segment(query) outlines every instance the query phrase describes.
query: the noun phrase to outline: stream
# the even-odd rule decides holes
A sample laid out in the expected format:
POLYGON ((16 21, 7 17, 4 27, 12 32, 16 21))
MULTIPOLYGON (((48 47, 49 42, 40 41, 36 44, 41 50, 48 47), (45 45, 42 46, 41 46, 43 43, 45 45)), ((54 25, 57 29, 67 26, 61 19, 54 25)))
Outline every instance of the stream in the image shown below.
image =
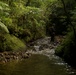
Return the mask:
POLYGON ((28 48, 27 53, 31 53, 32 54, 29 58, 25 59, 18 61, 20 60, 16 60, 12 62, 13 61, 9 62, 8 62, 4 64, 5 63, 1 64, 0 65, 0 75, 76 75, 76 70, 74 69, 66 63, 60 58, 54 54, 55 52, 55 48, 57 47, 57 43, 50 43, 50 37, 47 37, 43 39, 40 39, 34 42, 28 46, 28 48))

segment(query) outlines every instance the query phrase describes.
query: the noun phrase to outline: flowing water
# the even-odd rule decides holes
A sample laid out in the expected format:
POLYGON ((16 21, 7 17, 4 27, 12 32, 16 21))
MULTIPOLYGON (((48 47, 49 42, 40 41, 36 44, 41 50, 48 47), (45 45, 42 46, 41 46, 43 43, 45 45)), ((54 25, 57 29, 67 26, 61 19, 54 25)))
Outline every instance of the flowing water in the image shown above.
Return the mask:
POLYGON ((35 50, 33 51, 34 50, 29 50, 30 53, 32 53, 32 57, 31 55, 28 59, 24 59, 20 61, 16 61, 18 60, 12 62, 8 62, 4 64, 0 64, 0 75, 76 75, 76 70, 71 68, 68 64, 63 61, 61 61, 63 60, 54 54, 54 51, 55 53, 54 48, 49 49, 51 48, 49 48, 50 46, 48 43, 49 47, 44 48, 43 46, 44 49, 43 50, 39 50, 39 48, 42 41, 40 41, 40 43, 35 45, 34 46, 35 50))

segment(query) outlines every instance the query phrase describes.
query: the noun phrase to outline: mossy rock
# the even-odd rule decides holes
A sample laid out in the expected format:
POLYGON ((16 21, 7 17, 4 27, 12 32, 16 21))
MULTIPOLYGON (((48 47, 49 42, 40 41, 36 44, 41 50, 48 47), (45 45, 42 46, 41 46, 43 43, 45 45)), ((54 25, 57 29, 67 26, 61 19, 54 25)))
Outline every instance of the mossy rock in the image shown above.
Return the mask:
POLYGON ((11 51, 20 50, 21 48, 25 48, 26 47, 24 43, 19 39, 13 35, 7 34, 3 36, 3 40, 0 40, 0 51, 11 51))

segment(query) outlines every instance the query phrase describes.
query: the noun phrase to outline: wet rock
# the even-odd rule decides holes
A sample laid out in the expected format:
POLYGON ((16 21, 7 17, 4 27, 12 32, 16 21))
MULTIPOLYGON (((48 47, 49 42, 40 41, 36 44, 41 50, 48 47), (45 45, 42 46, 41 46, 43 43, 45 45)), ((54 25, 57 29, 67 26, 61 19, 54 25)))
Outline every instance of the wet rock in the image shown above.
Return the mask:
POLYGON ((41 46, 39 47, 39 51, 43 50, 44 48, 45 47, 41 46))
POLYGON ((10 56, 8 55, 9 56, 5 56, 5 59, 10 60, 10 56))
POLYGON ((39 47, 39 51, 43 50, 49 47, 49 45, 47 44, 43 44, 39 47))
POLYGON ((25 59, 29 57, 26 53, 22 55, 22 58, 26 58, 25 59))
POLYGON ((50 46, 48 44, 44 44, 42 45, 44 48, 48 48, 50 46))
POLYGON ((31 53, 27 52, 25 53, 29 56, 31 56, 31 53))
POLYGON ((0 53, 0 57, 4 57, 4 54, 2 53, 0 53))
POLYGON ((37 51, 39 51, 39 46, 34 46, 34 50, 37 51))
POLYGON ((3 52, 4 55, 8 55, 8 52, 3 52))
POLYGON ((13 56, 14 61, 15 60, 18 59, 18 56, 13 56))

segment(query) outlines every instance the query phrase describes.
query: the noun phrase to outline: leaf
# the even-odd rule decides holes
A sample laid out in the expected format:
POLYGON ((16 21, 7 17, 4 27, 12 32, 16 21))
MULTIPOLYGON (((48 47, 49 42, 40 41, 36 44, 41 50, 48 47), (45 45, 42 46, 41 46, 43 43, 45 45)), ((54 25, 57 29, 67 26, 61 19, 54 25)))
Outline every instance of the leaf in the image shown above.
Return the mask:
POLYGON ((2 31, 4 33, 9 33, 9 31, 7 27, 1 22, 0 23, 0 31, 2 31))

